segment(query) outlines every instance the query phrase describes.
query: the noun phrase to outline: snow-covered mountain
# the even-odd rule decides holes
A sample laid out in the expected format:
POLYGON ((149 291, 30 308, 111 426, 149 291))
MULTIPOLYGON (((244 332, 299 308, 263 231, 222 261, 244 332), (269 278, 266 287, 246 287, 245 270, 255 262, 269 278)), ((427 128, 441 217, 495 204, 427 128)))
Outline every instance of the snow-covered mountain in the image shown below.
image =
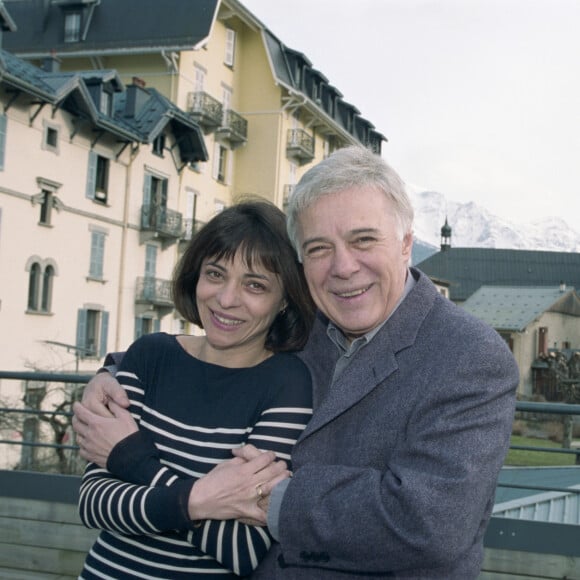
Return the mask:
POLYGON ((446 218, 452 229, 451 247, 478 247, 512 249, 541 250, 567 252, 580 252, 580 233, 572 229, 563 219, 550 217, 525 224, 517 224, 494 215, 474 202, 460 203, 447 200, 443 194, 431 191, 414 191, 410 188, 409 193, 415 209, 415 221, 414 228, 416 242, 420 255, 415 256, 413 261, 417 263, 429 254, 439 249, 441 228, 446 218))

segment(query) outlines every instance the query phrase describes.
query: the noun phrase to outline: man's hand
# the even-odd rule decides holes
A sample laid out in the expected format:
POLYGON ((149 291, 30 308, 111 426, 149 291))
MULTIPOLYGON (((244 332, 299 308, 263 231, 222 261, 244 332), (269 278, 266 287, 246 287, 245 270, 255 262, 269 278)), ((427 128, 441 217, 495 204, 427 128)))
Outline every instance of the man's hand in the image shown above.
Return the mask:
POLYGON ((266 525, 266 512, 258 506, 258 502, 266 498, 276 484, 290 476, 285 461, 277 461, 274 452, 258 452, 258 455, 248 461, 240 456, 220 464, 194 484, 189 499, 189 512, 191 519, 239 519, 245 523, 262 525, 266 525))
POLYGON ((114 377, 109 372, 102 372, 94 376, 85 387, 82 399, 82 405, 94 413, 103 417, 114 417, 109 408, 110 401, 114 401, 119 407, 126 408, 129 406, 129 400, 125 391, 114 377))
POLYGON ((72 422, 73 428, 77 436, 77 442, 80 448, 80 456, 84 459, 105 468, 110 453, 117 443, 138 430, 138 426, 130 413, 111 400, 109 404, 110 416, 106 417, 94 413, 82 404, 77 402, 73 404, 74 416, 72 422))

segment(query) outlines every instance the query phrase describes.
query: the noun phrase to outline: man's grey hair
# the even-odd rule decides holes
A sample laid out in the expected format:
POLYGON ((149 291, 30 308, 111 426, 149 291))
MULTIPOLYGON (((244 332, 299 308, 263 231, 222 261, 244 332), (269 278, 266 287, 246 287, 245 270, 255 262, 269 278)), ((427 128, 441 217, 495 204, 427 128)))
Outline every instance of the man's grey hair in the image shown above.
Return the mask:
POLYGON ((298 223, 301 212, 326 195, 331 195, 352 188, 372 188, 384 194, 394 210, 397 226, 397 234, 400 240, 412 230, 414 212, 403 181, 399 176, 380 156, 361 146, 350 146, 338 150, 306 172, 295 187, 287 208, 287 227, 289 236, 302 262, 302 250, 298 234, 298 223))

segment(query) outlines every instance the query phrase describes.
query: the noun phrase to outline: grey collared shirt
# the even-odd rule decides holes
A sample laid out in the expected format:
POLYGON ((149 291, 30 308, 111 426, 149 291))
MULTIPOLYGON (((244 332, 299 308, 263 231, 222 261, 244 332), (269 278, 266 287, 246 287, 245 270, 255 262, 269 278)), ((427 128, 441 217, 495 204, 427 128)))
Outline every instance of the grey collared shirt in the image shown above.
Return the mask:
MULTIPOLYGON (((415 285, 416 281, 412 273, 408 270, 403 292, 399 300, 387 318, 378 326, 364 335, 352 341, 349 340, 340 329, 330 321, 327 328, 327 334, 329 338, 337 347, 341 354, 335 366, 332 383, 333 385, 337 378, 344 370, 358 351, 369 343, 376 335, 396 310, 415 285)), ((267 517, 268 528, 274 539, 279 540, 279 519, 281 507, 286 490, 291 480, 288 479, 278 483, 271 493, 267 517)))

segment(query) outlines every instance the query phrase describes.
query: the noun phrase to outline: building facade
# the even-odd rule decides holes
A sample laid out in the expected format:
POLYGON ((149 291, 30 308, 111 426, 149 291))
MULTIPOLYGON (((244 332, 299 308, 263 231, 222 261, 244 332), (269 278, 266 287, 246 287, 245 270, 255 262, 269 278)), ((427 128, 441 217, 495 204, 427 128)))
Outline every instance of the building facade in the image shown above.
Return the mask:
POLYGON ((183 247, 201 224, 243 195, 262 195, 282 208, 296 181, 310 167, 338 148, 358 142, 379 152, 384 138, 301 53, 286 46, 237 0, 158 0, 53 1, 11 0, 0 3, 3 33, 0 132, 0 326, 14 333, 0 355, 0 368, 11 370, 95 371, 104 352, 126 348, 138 335, 153 331, 196 332, 173 312, 168 282, 183 247))

